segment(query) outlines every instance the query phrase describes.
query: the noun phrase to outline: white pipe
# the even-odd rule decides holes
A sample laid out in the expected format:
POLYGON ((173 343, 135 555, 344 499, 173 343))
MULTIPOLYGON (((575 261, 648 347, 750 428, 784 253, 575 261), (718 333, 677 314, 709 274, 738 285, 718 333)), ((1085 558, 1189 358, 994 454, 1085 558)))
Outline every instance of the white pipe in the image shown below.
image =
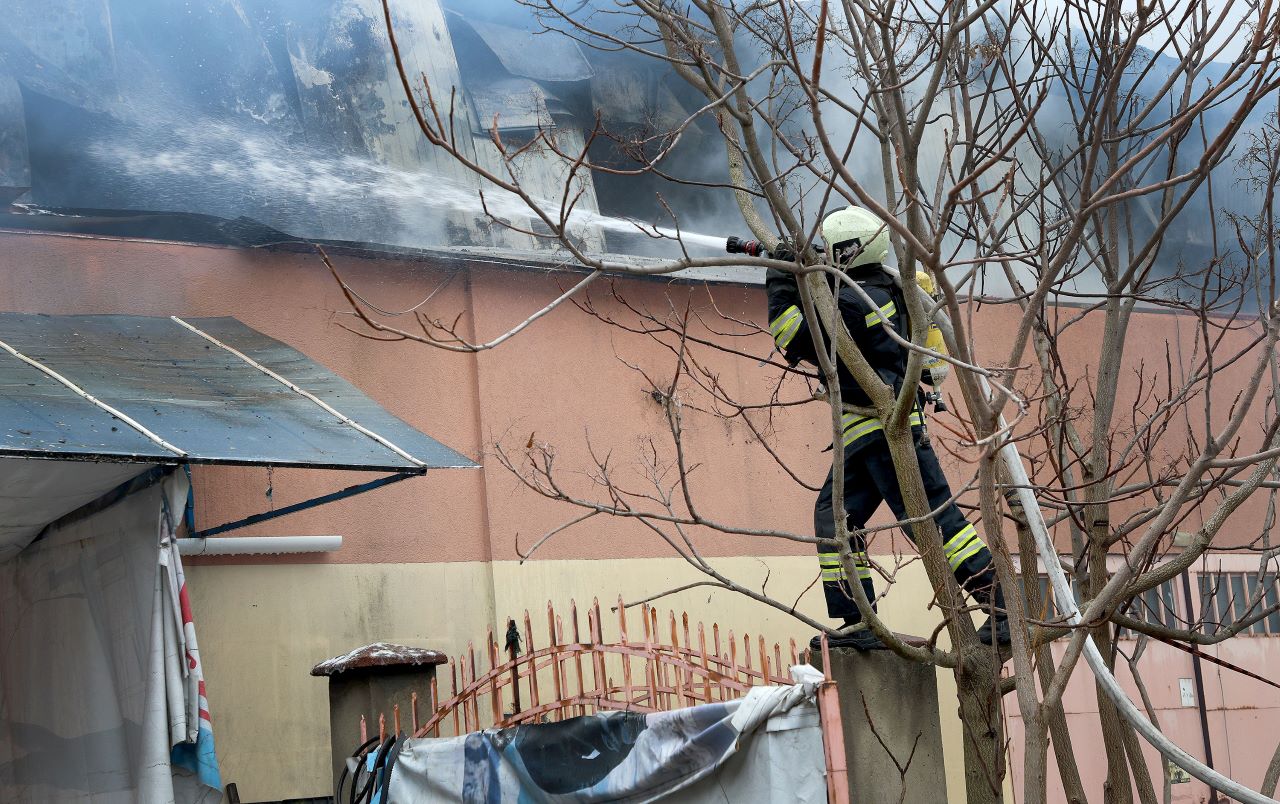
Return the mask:
MULTIPOLYGON (((1172 742, 1149 721, 1122 689, 1106 665, 1091 636, 1085 636, 1084 657, 1108 698, 1116 705, 1122 717, 1164 756, 1196 778, 1233 799, 1250 804, 1277 804, 1276 800, 1263 795, 1213 770, 1172 742)), ((1051 542, 1038 504, 1030 489, 1030 482, 1020 456, 1012 443, 1006 443, 1000 451, 1021 505, 1029 515, 1027 519, 1051 583, 1059 610, 1064 611, 1070 625, 1080 625, 1082 617, 1056 551, 1051 542)), ((984 377, 979 376, 984 393, 990 393, 984 377)), ((1001 416, 1000 427, 1006 426, 1001 416)))
POLYGON ((180 538, 176 540, 181 555, 250 555, 331 552, 341 548, 343 539, 339 534, 318 536, 216 537, 210 538, 180 538))

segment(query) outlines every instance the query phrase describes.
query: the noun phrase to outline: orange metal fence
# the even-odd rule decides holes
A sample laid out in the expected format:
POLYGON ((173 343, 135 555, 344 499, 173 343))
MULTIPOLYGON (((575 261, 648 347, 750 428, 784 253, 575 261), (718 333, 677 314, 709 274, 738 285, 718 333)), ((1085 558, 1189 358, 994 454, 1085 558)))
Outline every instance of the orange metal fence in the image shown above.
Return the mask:
MULTIPOLYGON (((585 630, 577 605, 571 601, 567 621, 547 602, 545 629, 535 630, 529 611, 524 612, 522 630, 512 620, 500 646, 491 628, 480 651, 471 643, 465 655, 448 663, 449 697, 441 700, 439 688, 445 674, 443 666, 431 681, 429 702, 413 696, 409 716, 411 731, 417 738, 459 735, 487 728, 559 720, 606 710, 653 712, 742 698, 753 685, 792 685, 789 666, 810 661, 808 648, 798 651, 794 640, 790 640, 785 654, 777 642, 770 647, 762 635, 723 633, 718 623, 691 622, 687 613, 667 612, 666 618, 648 604, 627 608, 620 597, 616 606, 604 614, 597 599, 586 611, 585 630), (429 716, 420 721, 419 703, 425 703, 429 716), (615 635, 606 639, 606 622, 615 635)), ((827 764, 829 802, 848 802, 847 772, 835 685, 828 674, 818 696, 827 764)), ((396 705, 390 724, 380 715, 379 734, 385 736, 387 726, 401 732, 401 712, 396 705)), ((366 741, 368 726, 361 720, 361 742, 366 741)), ((823 667, 830 666, 825 641, 823 667)))

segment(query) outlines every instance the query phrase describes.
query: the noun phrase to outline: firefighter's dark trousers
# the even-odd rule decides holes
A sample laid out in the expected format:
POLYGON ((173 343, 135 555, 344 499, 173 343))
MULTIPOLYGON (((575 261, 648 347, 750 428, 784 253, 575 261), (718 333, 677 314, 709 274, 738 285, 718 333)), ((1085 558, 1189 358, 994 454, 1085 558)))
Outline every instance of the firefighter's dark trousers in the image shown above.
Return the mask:
MULTIPOLYGON (((894 516, 900 520, 908 518, 887 443, 881 433, 877 432, 845 446, 843 496, 848 530, 862 529, 882 502, 887 502, 894 516)), ((953 501, 934 517, 944 540, 944 552, 958 582, 981 604, 989 600, 995 579, 989 549, 953 501)), ((822 579, 829 617, 853 622, 862 620, 835 545, 819 543, 818 548, 822 579)), ((916 454, 931 510, 936 509, 951 497, 952 493, 932 447, 917 437, 916 454)), ((815 534, 821 539, 835 540, 835 521, 833 515, 833 478, 830 472, 815 504, 815 534)), ((864 540, 854 535, 854 566, 869 600, 876 600, 864 540)), ((911 525, 904 528, 914 541, 911 525)))

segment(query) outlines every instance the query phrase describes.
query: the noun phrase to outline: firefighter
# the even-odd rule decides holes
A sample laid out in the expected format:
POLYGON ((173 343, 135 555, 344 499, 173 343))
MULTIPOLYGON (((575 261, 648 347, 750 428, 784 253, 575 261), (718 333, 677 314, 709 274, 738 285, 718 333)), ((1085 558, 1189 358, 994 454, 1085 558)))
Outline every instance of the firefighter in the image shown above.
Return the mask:
MULTIPOLYGON (((882 266, 890 248, 887 227, 876 215, 856 206, 829 214, 822 226, 828 264, 841 268, 873 302, 871 306, 851 287, 840 288, 837 307, 857 347, 883 381, 899 393, 905 380, 908 351, 885 332, 886 324, 907 340, 912 332, 902 291, 882 266)), ((917 389, 917 402, 910 419, 918 463, 931 510, 942 509, 934 517, 942 535, 944 554, 959 584, 979 605, 996 608, 977 633, 984 644, 1009 644, 1008 624, 989 549, 953 501, 950 487, 926 435, 922 393, 917 389)), ((880 419, 846 411, 841 418, 844 467, 843 502, 849 530, 862 529, 883 501, 900 521, 908 517, 880 419)), ((814 528, 819 539, 818 556, 828 615, 849 625, 862 621, 837 550, 833 506, 833 480, 830 471, 814 505, 814 528)), ((792 365, 802 361, 817 364, 812 337, 803 315, 795 275, 771 269, 766 278, 770 327, 776 346, 792 365)), ((843 403, 864 409, 873 406, 870 399, 841 362, 837 369, 843 403)), ((854 537, 854 570, 869 600, 876 600, 864 540, 854 537)), ((865 629, 830 639, 831 647, 884 648, 872 631, 865 629)), ((794 253, 784 245, 774 250, 775 259, 794 259, 794 253)), ((933 385, 934 379, 925 371, 921 380, 933 385)), ((910 524, 904 530, 914 539, 910 524)))

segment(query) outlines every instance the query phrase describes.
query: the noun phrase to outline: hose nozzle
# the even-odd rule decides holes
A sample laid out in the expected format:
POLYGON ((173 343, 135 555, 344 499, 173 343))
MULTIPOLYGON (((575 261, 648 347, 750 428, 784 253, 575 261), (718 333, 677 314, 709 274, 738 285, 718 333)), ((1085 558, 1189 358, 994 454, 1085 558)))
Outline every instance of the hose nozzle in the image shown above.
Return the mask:
POLYGON ((726 241, 726 252, 732 254, 740 253, 755 257, 764 256, 768 256, 768 252, 760 242, 755 240, 745 240, 735 236, 729 236, 726 241))

